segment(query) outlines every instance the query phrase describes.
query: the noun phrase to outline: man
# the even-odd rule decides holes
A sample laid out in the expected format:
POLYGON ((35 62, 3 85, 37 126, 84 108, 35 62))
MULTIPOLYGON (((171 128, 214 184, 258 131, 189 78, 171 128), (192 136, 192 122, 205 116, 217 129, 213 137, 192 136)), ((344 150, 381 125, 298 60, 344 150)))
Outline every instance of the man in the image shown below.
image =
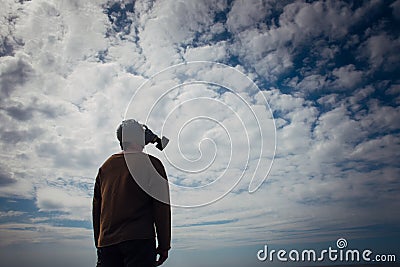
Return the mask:
POLYGON ((169 200, 169 192, 167 178, 164 168, 160 160, 142 152, 145 142, 143 126, 134 120, 126 120, 117 128, 117 137, 123 151, 109 157, 99 169, 94 188, 93 205, 93 217, 94 239, 98 258, 97 267, 152 267, 161 265, 168 257, 168 252, 170 248, 171 230, 171 216, 169 200), (156 248, 156 233, 158 244, 156 248))

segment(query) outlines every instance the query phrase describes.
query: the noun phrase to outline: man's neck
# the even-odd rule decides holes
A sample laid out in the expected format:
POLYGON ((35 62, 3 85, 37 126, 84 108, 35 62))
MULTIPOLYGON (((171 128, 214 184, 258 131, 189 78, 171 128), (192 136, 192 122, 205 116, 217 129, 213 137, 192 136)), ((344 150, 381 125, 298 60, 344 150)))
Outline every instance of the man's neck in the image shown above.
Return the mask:
POLYGON ((137 144, 133 144, 131 145, 127 148, 123 150, 123 153, 141 153, 143 150, 143 146, 137 144))

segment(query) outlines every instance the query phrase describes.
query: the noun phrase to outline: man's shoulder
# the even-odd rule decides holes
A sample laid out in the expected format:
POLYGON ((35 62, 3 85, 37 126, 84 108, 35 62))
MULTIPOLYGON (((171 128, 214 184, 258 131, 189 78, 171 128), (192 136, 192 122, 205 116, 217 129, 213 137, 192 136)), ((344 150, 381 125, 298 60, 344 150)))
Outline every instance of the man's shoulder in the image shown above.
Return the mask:
POLYGON ((160 159, 150 154, 144 153, 137 153, 124 155, 124 153, 115 153, 117 154, 113 154, 107 158, 101 166, 100 168, 104 168, 104 167, 116 164, 121 164, 119 163, 125 164, 126 156, 128 156, 128 162, 130 158, 128 155, 132 155, 133 156, 133 160, 137 159, 137 157, 141 158, 146 157, 150 160, 151 164, 156 167, 163 167, 163 165, 160 159))
POLYGON ((103 168, 109 165, 114 164, 118 161, 122 161, 120 160, 123 159, 123 154, 121 153, 115 153, 117 154, 113 154, 108 157, 103 163, 100 168, 103 168))

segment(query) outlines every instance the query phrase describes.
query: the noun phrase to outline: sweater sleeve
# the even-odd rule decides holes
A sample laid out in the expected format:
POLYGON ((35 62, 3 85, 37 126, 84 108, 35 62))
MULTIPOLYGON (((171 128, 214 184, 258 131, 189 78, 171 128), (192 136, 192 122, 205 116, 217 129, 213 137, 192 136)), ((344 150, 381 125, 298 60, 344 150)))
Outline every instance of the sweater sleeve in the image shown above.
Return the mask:
POLYGON ((98 242, 100 227, 100 223, 101 203, 101 198, 100 177, 100 169, 97 176, 94 187, 93 201, 92 206, 92 220, 93 224, 94 238, 95 246, 98 247, 98 242))
MULTIPOLYGON (((171 214, 170 203, 164 203, 158 200, 153 199, 153 207, 155 223, 156 232, 157 234, 158 248, 162 250, 168 250, 172 247, 170 246, 171 238, 171 214)), ((155 166, 157 170, 162 177, 167 180, 167 176, 164 168, 161 162, 157 160, 155 166)), ((168 186, 163 190, 167 190, 168 198, 169 200, 169 190, 168 186)), ((165 184, 168 185, 168 183, 165 184)))

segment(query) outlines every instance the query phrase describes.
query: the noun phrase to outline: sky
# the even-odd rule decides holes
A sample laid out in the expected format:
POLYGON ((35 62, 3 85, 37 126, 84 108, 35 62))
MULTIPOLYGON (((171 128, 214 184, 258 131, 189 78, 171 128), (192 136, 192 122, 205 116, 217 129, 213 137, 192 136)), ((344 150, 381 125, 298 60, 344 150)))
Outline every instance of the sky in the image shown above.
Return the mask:
POLYGON ((400 1, 292 1, 246 0, 156 1, 0 0, 0 122, 0 248, 1 266, 94 266, 96 261, 91 218, 92 189, 98 169, 111 154, 120 152, 115 130, 124 118, 133 118, 145 123, 157 134, 167 136, 171 141, 163 152, 148 144, 145 151, 160 158, 166 169, 170 182, 173 219, 171 256, 163 266, 274 266, 256 259, 257 252, 267 244, 271 248, 319 249, 334 246, 339 238, 345 238, 351 248, 368 248, 378 253, 396 254, 399 259, 400 223, 400 79, 400 1))

